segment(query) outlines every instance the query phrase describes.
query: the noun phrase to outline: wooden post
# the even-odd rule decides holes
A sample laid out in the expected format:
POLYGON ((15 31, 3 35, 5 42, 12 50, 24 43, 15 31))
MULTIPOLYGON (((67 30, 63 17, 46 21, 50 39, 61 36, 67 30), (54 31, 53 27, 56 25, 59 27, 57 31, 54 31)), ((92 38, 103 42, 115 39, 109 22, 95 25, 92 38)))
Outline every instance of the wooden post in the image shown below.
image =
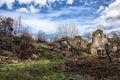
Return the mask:
POLYGON ((110 62, 112 62, 112 60, 110 56, 108 51, 109 45, 107 43, 105 46, 106 54, 110 62))

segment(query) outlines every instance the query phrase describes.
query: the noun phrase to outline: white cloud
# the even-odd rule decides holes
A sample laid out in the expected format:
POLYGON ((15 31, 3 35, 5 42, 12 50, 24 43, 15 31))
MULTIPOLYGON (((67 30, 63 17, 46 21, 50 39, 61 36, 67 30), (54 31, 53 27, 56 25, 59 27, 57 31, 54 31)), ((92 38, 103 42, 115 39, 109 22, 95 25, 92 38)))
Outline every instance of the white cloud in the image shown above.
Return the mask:
POLYGON ((36 4, 45 5, 46 5, 47 1, 48 0, 34 0, 36 4))
POLYGON ((30 2, 34 0, 32 0, 16 0, 21 4, 25 4, 32 3, 30 2))
POLYGON ((24 8, 19 8, 21 9, 16 9, 17 12, 24 13, 29 13, 28 9, 24 8))
MULTIPOLYGON (((111 27, 111 26, 115 28, 113 29, 117 28, 115 29, 120 29, 120 0, 117 0, 112 3, 106 8, 105 7, 105 11, 103 11, 103 15, 99 18, 101 18, 101 20, 103 20, 105 24, 103 25, 106 26, 111 27)), ((109 27, 109 29, 110 29, 110 28, 109 27)))
POLYGON ((96 12, 100 12, 101 16, 100 16, 96 19, 92 21, 96 23, 92 25, 92 27, 90 28, 94 30, 98 28, 103 29, 106 31, 111 31, 116 29, 120 30, 120 0, 115 0, 115 1, 111 3, 108 7, 100 7, 98 11, 96 12))
POLYGON ((116 19, 120 18, 120 13, 119 15, 120 11, 120 0, 116 0, 116 1, 112 3, 106 8, 105 7, 105 11, 103 11, 103 15, 100 17, 103 19, 116 19))
MULTIPOLYGON (((35 33, 37 33, 38 30, 42 30, 48 34, 55 33, 57 28, 59 25, 60 24, 62 24, 71 23, 71 22, 77 25, 79 28, 80 33, 83 33, 85 31, 85 27, 88 27, 85 25, 80 24, 83 23, 83 22, 79 20, 79 17, 77 18, 72 19, 74 18, 69 19, 71 18, 67 19, 57 19, 57 20, 55 19, 54 21, 52 17, 54 16, 56 17, 60 15, 65 13, 66 9, 64 10, 62 12, 58 12, 57 15, 55 13, 57 12, 52 12, 55 14, 50 13, 52 14, 27 14, 19 12, 20 11, 14 12, 8 12, 10 11, 5 12, 7 11, 3 12, 2 10, 2 13, 0 13, 2 16, 4 13, 5 17, 7 14, 8 16, 16 18, 16 16, 17 18, 20 14, 22 18, 22 22, 23 26, 28 27, 30 27, 32 32, 35 33)), ((19 10, 25 12, 26 10, 26 8, 21 8, 23 9, 19 10)), ((69 13, 69 10, 68 11, 69 13)))
POLYGON ((37 13, 38 12, 38 8, 37 10, 32 4, 29 8, 30 8, 30 12, 33 13, 37 13))
POLYGON ((37 33, 37 31, 42 30, 48 34, 55 33, 56 29, 56 23, 47 19, 43 19, 35 18, 33 19, 23 19, 23 23, 26 27, 27 26, 31 27, 32 31, 32 32, 37 33))
MULTIPOLYGON (((86 25, 82 25, 83 21, 82 20, 78 20, 79 18, 80 17, 76 18, 72 19, 74 18, 63 19, 59 18, 59 16, 64 15, 78 14, 79 12, 80 11, 85 10, 90 8, 80 7, 82 8, 78 7, 74 7, 64 8, 62 10, 58 11, 51 11, 50 14, 24 14, 27 13, 36 13, 38 10, 32 5, 30 6, 29 7, 29 12, 27 8, 23 8, 17 9, 17 11, 22 17, 22 21, 23 25, 27 27, 31 27, 32 31, 32 32, 37 33, 38 30, 42 30, 46 32, 47 34, 54 33, 56 32, 56 28, 57 28, 59 24, 63 24, 71 22, 73 23, 73 22, 78 26, 79 26, 80 33, 83 33, 85 31, 85 27, 87 27, 86 25), (55 20, 52 19, 56 18, 55 19, 55 20)), ((41 4, 46 5, 46 1, 44 2, 36 2, 37 4, 40 3, 39 4, 43 3, 41 4)), ((16 12, 12 13, 14 14, 11 13, 12 16, 16 15, 16 12)), ((84 24, 86 21, 85 19, 85 21, 84 24)), ((48 0, 50 1, 52 0, 48 0)), ((72 2, 71 3, 72 5, 72 2)))
MULTIPOLYGON (((50 20, 49 18, 43 18, 44 15, 42 14, 28 14, 16 12, 2 11, 2 12, 1 14, 0 12, 0 16, 8 16, 12 17, 16 19, 17 17, 21 16, 22 21, 22 25, 25 27, 30 27, 32 32, 35 33, 37 33, 38 30, 42 30, 48 34, 55 33, 56 31, 56 25, 57 27, 59 22, 50 20)), ((1 9, 0 11, 1 12, 1 9)))
POLYGON ((98 10, 95 12, 100 13, 101 12, 105 9, 104 6, 100 6, 98 10))
POLYGON ((73 0, 67 0, 67 4, 73 4, 73 0))
POLYGON ((55 2, 57 0, 48 0, 48 2, 55 2))
POLYGON ((0 0, 0 7, 4 4, 6 4, 8 8, 8 9, 12 9, 13 5, 13 3, 16 1, 14 0, 0 0))

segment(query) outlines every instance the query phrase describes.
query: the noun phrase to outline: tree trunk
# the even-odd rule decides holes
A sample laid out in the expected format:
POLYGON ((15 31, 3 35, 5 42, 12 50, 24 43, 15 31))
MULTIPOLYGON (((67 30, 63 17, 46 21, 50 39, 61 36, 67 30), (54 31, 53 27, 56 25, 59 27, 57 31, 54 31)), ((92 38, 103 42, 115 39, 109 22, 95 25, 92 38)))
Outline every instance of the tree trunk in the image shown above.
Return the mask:
POLYGON ((109 47, 109 45, 107 43, 105 47, 107 58, 108 56, 109 62, 112 62, 112 58, 110 56, 108 51, 109 47))

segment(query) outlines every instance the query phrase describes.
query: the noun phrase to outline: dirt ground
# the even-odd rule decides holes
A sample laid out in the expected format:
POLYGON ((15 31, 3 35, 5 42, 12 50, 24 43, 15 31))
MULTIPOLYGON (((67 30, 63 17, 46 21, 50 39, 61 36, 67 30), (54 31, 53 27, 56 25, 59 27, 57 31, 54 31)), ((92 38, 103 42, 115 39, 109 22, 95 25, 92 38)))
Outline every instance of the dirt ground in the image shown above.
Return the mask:
POLYGON ((73 60, 69 60, 65 62, 65 72, 75 72, 75 73, 83 76, 87 76, 85 75, 92 77, 92 80, 120 80, 120 62, 114 61, 116 62, 111 62, 111 64, 108 60, 104 59, 93 59, 89 60, 75 60, 77 61, 73 60))

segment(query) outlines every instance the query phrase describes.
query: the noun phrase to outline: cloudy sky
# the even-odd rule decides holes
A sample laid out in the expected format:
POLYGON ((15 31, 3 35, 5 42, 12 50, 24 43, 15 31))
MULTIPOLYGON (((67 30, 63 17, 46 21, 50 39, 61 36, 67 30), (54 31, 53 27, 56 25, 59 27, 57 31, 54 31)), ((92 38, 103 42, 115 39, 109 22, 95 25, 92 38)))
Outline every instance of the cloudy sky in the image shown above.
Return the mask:
POLYGON ((36 34, 38 30, 42 30, 49 34, 55 33, 57 27, 61 24, 71 23, 76 24, 76 25, 79 29, 80 33, 83 33, 89 31, 94 30, 98 28, 103 29, 107 31, 116 30, 120 29, 120 0, 0 0, 0 16, 10 16, 14 18, 16 18, 19 16, 23 17, 22 18, 22 24, 26 27, 30 27, 32 32, 36 34))

